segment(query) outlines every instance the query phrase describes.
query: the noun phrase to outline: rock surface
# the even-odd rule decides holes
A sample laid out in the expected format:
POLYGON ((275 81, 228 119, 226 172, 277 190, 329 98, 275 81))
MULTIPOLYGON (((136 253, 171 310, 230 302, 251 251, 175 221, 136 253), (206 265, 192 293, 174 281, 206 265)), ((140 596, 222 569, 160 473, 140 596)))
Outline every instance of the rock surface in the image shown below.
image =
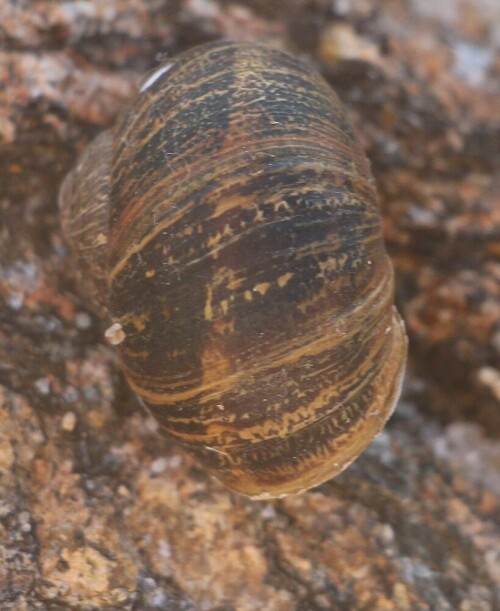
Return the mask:
POLYGON ((254 610, 365 609, 490 611, 500 606, 500 276, 500 107, 500 10, 495 0, 334 1, 219 2, 207 0, 19 2, 3 0, 0 11, 0 609, 111 609, 254 610), (125 386, 112 351, 102 341, 103 328, 78 297, 58 221, 56 198, 58 185, 80 150, 101 128, 111 124, 143 75, 165 56, 218 37, 261 41, 295 52, 316 64, 346 103, 371 160, 381 197, 386 237, 398 273, 398 296, 409 330, 412 356, 404 397, 388 427, 344 474, 307 494, 267 503, 254 502, 227 492, 184 453, 161 436, 125 386))

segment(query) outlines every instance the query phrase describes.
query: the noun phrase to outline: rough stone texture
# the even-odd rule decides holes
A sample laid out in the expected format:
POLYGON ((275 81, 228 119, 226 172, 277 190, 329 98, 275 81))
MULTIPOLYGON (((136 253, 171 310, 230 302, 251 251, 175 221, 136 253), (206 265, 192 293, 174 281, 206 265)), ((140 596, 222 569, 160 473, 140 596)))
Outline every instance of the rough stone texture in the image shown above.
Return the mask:
POLYGON ((0 2, 0 442, 0 609, 189 609, 492 610, 500 606, 500 448, 494 436, 500 432, 500 199, 499 195, 500 91, 500 8, 495 0, 286 1, 218 2, 213 0, 13 1, 0 2), (412 358, 405 396, 386 430, 345 474, 309 493, 270 503, 255 503, 227 492, 184 453, 158 434, 155 424, 141 411, 122 380, 112 351, 102 344, 102 328, 78 298, 57 218, 56 193, 60 180, 86 142, 104 126, 110 125, 145 71, 169 54, 220 36, 241 40, 260 40, 303 55, 319 67, 345 101, 372 162, 385 215, 386 236, 398 272, 400 302, 410 334, 412 358))

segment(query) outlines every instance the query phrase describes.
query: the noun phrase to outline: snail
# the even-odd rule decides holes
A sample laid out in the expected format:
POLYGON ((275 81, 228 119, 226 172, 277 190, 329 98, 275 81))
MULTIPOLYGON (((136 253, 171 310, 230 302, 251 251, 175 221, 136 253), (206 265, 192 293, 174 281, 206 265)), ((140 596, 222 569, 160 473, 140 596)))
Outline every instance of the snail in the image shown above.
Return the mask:
POLYGON ((63 231, 72 252, 81 288, 94 309, 109 320, 108 340, 116 345, 127 382, 167 434, 189 450, 212 473, 232 490, 260 500, 302 492, 333 477, 351 463, 383 428, 398 399, 406 359, 407 341, 402 321, 394 306, 394 271, 385 250, 377 194, 367 160, 337 96, 323 78, 299 58, 258 44, 218 42, 196 47, 163 64, 144 80, 139 92, 114 126, 90 143, 62 184, 59 197, 63 231))

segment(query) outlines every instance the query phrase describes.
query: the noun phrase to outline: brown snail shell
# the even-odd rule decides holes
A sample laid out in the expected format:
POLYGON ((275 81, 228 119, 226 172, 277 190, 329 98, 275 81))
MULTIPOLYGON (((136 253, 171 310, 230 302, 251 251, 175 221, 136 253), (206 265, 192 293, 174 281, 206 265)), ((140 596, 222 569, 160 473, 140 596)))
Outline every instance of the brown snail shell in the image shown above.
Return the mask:
POLYGON ((320 75, 294 57, 259 45, 218 42, 192 49, 160 67, 149 77, 115 127, 90 144, 62 186, 60 198, 64 231, 72 247, 82 285, 96 309, 112 320, 109 336, 117 346, 129 384, 171 437, 184 445, 229 488, 257 499, 300 492, 326 481, 350 464, 380 431, 394 409, 399 393, 408 348, 403 324, 393 305, 393 270, 384 248, 378 200, 368 163, 337 97, 320 75))

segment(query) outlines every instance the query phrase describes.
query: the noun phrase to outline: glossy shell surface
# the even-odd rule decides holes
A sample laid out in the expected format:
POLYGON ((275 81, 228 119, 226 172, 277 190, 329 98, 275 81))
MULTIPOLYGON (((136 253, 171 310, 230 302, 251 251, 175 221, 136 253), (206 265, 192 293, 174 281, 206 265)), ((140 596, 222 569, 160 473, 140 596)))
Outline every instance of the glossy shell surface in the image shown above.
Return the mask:
MULTIPOLYGON (((107 277, 105 293, 111 319, 124 335, 118 346, 127 380, 168 434, 189 448, 229 488, 259 499, 299 492, 327 480, 347 466, 382 428, 397 401, 406 355, 406 339, 402 323, 393 305, 393 269, 384 249, 378 200, 368 163, 335 93, 311 67, 282 52, 251 44, 217 43, 193 49, 163 65, 144 80, 141 90, 112 132, 103 137, 109 157, 100 165, 109 168, 109 206, 103 231, 89 232, 89 243, 101 232, 106 236, 102 265, 107 277)), ((78 176, 90 173, 91 159, 68 178, 60 200, 76 200, 64 191, 74 191, 78 176)), ((101 177, 88 183, 84 200, 92 189, 100 195, 103 189, 101 177)))

